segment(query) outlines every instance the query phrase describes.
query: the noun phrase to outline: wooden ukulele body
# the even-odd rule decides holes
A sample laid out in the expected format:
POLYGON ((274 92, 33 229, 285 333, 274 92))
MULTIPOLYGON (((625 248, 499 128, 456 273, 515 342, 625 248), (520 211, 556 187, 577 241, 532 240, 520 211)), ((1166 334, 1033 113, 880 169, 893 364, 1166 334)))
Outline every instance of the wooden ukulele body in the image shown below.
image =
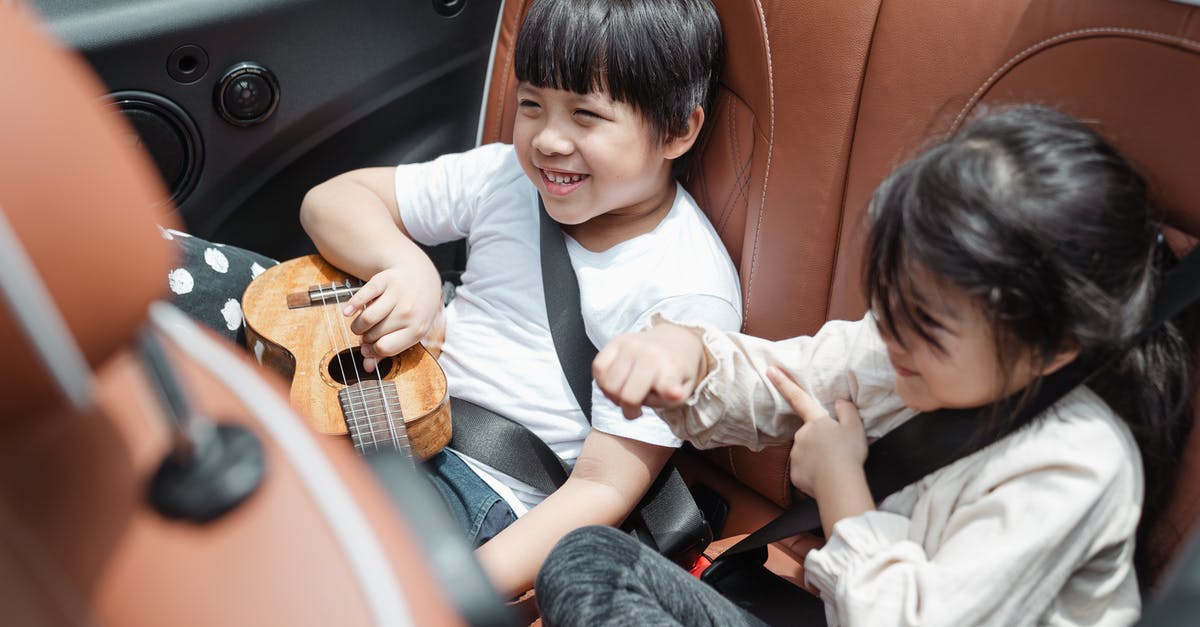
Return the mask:
MULTIPOLYGON (((242 302, 248 346, 261 363, 291 379, 290 396, 292 404, 308 419, 315 430, 323 434, 344 435, 350 433, 338 392, 359 381, 376 381, 376 374, 363 371, 359 348, 361 339, 349 331, 349 320, 340 311, 348 296, 327 304, 317 301, 305 306, 295 306, 318 286, 343 285, 353 278, 329 264, 317 254, 286 261, 263 272, 246 289, 242 302)), ((379 365, 379 380, 394 382, 409 443, 415 458, 425 459, 435 454, 449 442, 451 430, 447 385, 444 374, 434 357, 419 343, 379 365)))

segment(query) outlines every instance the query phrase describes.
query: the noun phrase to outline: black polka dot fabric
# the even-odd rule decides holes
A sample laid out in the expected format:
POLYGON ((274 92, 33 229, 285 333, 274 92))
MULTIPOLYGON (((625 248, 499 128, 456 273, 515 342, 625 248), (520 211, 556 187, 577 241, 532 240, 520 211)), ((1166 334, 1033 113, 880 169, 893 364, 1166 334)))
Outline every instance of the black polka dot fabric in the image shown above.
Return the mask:
POLYGON ((173 229, 161 229, 163 237, 176 243, 179 251, 178 264, 169 271, 167 278, 173 303, 184 312, 233 341, 244 346, 245 339, 241 305, 241 297, 247 285, 267 268, 279 263, 275 260, 242 248, 215 243, 173 229))

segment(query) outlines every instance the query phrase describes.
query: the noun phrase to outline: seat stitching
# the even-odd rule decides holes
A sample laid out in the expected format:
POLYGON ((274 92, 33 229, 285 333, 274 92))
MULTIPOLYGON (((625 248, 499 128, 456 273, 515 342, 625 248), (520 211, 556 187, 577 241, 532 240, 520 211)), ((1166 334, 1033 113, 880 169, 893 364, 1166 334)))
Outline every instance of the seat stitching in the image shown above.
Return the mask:
POLYGON ((496 118, 494 134, 496 141, 502 141, 502 127, 505 116, 508 86, 512 77, 512 66, 515 56, 516 35, 519 34, 519 29, 524 10, 525 0, 520 0, 517 6, 516 19, 516 27, 513 32, 515 36, 506 50, 505 59, 505 68, 502 78, 502 87, 497 93, 497 105, 499 114, 496 118))
POLYGON ((990 88, 1015 66, 1043 50, 1071 40, 1103 36, 1127 35, 1136 38, 1144 38, 1159 43, 1170 44, 1200 53, 1200 43, 1186 38, 1148 30, 1119 27, 1091 27, 1066 32, 1044 39, 1027 47, 1012 57, 993 72, 979 87, 959 112, 950 128, 950 132, 956 131, 964 121, 966 116, 980 101, 990 88))
POLYGON ((754 278, 756 273, 759 260, 761 243, 761 235, 765 212, 765 203, 773 155, 775 116, 774 79, 770 40, 764 11, 761 1, 756 0, 767 57, 767 62, 770 112, 766 165, 763 176, 762 191, 757 221, 755 227, 755 233, 754 244, 749 272, 747 276, 745 296, 743 307, 743 329, 745 327, 753 297, 754 278))
POLYGON ((835 264, 829 276, 826 288, 824 318, 829 319, 832 309, 837 269, 836 264, 842 253, 842 237, 847 228, 847 216, 846 206, 850 181, 848 174, 849 163, 854 149, 861 110, 862 96, 872 55, 871 53, 879 23, 879 16, 881 4, 878 0, 875 4, 875 17, 860 69, 852 113, 852 118, 849 128, 848 147, 845 164, 843 168, 840 195, 838 202, 839 211, 832 258, 835 264))
POLYGON ((717 228, 722 231, 727 225, 728 221, 732 214, 733 201, 739 196, 745 198, 745 190, 748 186, 750 159, 743 160, 737 150, 736 133, 736 126, 733 113, 733 97, 729 96, 730 104, 727 108, 727 127, 734 165, 739 168, 729 192, 725 200, 722 204, 722 208, 717 221, 717 228))

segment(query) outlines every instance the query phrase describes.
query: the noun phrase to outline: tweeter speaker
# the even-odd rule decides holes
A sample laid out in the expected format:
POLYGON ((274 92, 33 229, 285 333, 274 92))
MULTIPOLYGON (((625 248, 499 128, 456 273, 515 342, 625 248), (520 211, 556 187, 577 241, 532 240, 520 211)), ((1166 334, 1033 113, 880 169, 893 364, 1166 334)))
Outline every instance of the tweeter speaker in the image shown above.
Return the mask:
POLYGON ((244 61, 228 69, 217 84, 214 96, 215 107, 222 118, 234 126, 247 127, 262 123, 270 117, 276 109, 279 101, 279 84, 273 73, 259 64, 244 61))
POLYGON ((153 93, 140 91, 119 91, 109 95, 110 100, 124 115, 136 133, 134 140, 142 146, 152 158, 170 194, 170 200, 178 206, 193 189, 200 173, 203 153, 199 133, 195 124, 183 109, 171 100, 153 93))

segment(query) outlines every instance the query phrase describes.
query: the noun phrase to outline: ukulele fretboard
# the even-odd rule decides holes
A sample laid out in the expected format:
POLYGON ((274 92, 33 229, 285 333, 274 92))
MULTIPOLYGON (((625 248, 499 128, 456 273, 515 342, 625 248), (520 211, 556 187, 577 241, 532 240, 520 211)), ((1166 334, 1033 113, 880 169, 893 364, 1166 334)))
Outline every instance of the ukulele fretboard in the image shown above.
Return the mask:
POLYGON ((385 450, 398 450, 411 460, 412 455, 403 414, 394 381, 363 381, 348 386, 338 391, 338 398, 353 444, 360 454, 367 454, 385 450))

